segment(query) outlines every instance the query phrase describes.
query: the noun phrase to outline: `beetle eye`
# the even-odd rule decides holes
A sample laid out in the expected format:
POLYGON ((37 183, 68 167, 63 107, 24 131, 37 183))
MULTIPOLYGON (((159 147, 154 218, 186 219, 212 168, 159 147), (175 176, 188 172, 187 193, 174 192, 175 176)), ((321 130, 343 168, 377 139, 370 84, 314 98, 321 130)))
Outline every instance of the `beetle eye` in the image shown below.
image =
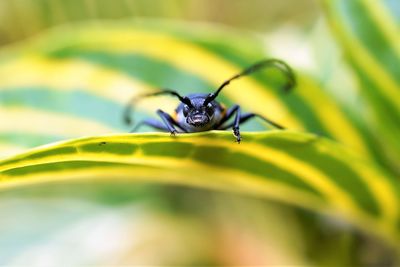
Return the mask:
POLYGON ((214 108, 210 102, 208 105, 207 103, 206 110, 207 114, 210 116, 212 116, 214 113, 214 108))
POLYGON ((186 118, 189 112, 189 107, 186 105, 184 105, 183 110, 183 114, 186 118))

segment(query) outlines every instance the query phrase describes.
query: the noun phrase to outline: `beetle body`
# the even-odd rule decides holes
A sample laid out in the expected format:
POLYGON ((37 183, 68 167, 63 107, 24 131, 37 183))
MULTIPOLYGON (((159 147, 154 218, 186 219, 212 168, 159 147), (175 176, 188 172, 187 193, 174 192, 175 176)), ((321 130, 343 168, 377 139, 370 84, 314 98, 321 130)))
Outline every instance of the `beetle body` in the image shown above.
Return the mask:
POLYGON ((221 121, 224 116, 225 108, 221 104, 214 100, 206 106, 202 106, 208 94, 191 94, 185 97, 190 99, 193 104, 193 108, 188 107, 185 103, 180 103, 175 111, 176 113, 176 120, 183 129, 187 132, 198 132, 211 130, 215 128, 221 121))
POLYGON ((177 107, 173 116, 159 109, 157 113, 161 121, 152 118, 146 119, 137 124, 132 131, 136 131, 141 125, 147 125, 154 128, 169 132, 174 135, 178 132, 199 132, 211 130, 223 130, 231 128, 238 144, 241 140, 239 125, 254 117, 260 118, 269 124, 279 129, 283 129, 283 127, 265 117, 255 113, 242 113, 239 105, 235 105, 227 109, 215 100, 222 89, 228 85, 231 81, 252 73, 266 67, 273 67, 278 69, 287 77, 287 82, 282 89, 287 92, 295 86, 295 76, 291 69, 285 62, 275 59, 267 59, 259 62, 247 68, 240 73, 235 75, 221 84, 217 90, 213 93, 207 94, 198 93, 182 96, 174 90, 164 89, 137 97, 133 98, 125 111, 124 116, 125 120, 128 124, 131 122, 130 115, 132 104, 143 97, 147 97, 167 94, 177 97, 181 103, 177 107), (233 118, 233 121, 229 121, 233 118))

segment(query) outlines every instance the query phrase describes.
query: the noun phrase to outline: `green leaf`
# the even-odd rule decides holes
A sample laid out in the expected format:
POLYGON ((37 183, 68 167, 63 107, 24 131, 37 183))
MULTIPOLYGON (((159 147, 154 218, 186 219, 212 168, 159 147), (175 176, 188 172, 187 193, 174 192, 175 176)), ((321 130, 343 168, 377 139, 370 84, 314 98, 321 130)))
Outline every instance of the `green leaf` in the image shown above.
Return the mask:
MULTIPOLYGON (((122 110, 131 96, 163 87, 172 88, 183 94, 198 92, 208 93, 214 90, 225 80, 261 58, 274 56, 265 54, 262 41, 254 36, 221 28, 147 21, 138 21, 134 23, 116 23, 63 27, 47 34, 24 46, 16 47, 0 60, 0 103, 6 119, 2 126, 3 142, 8 145, 14 141, 9 136, 26 134, 25 143, 32 139, 31 146, 45 143, 49 138, 57 140, 85 135, 94 135, 115 132, 126 132, 130 129, 123 125, 121 118, 122 110), (24 119, 27 115, 35 123, 27 124, 24 119), (39 143, 41 135, 45 139, 39 143)), ((279 90, 284 78, 277 72, 270 70, 232 83, 221 95, 220 100, 228 106, 238 102, 246 111, 257 112, 293 130, 301 130, 316 133, 336 140, 357 151, 366 158, 373 159, 379 157, 371 146, 371 141, 368 136, 319 84, 297 70, 298 86, 291 94, 284 94, 279 90)), ((150 99, 136 108, 135 120, 139 120, 154 113, 158 107, 172 113, 177 104, 176 100, 167 98, 150 99)), ((265 130, 265 125, 253 121, 244 126, 244 130, 265 130)))
POLYGON ((0 162, 0 187, 4 189, 28 184, 92 178, 109 180, 122 179, 139 182, 168 183, 236 192, 265 197, 347 220, 362 228, 379 235, 395 244, 399 243, 399 206, 400 182, 370 162, 355 156, 337 144, 317 136, 284 131, 272 131, 268 133, 245 133, 243 143, 237 145, 229 132, 216 132, 185 134, 172 137, 167 134, 136 134, 103 136, 78 139, 38 148, 0 162))
POLYGON ((326 0, 326 12, 330 23, 350 62, 359 81, 360 90, 366 100, 365 111, 365 116, 368 121, 370 131, 374 133, 376 140, 379 144, 379 148, 390 163, 392 168, 399 173, 400 147, 400 99, 400 47, 400 10, 394 1, 364 1, 358 0, 352 1, 340 0, 326 0))

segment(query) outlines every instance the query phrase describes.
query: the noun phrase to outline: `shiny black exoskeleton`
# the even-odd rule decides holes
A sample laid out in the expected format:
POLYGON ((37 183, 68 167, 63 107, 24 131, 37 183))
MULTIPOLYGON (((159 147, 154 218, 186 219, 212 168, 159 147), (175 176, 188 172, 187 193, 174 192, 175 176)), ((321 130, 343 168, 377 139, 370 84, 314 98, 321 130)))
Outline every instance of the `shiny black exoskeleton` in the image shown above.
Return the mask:
POLYGON ((225 81, 214 93, 206 94, 191 94, 187 96, 181 96, 175 91, 168 89, 164 89, 137 97, 134 97, 125 110, 124 116, 126 123, 131 124, 130 115, 132 104, 144 97, 163 95, 167 94, 177 97, 181 102, 175 111, 175 115, 171 116, 160 109, 156 111, 162 121, 160 121, 150 118, 142 121, 136 125, 132 132, 137 130, 141 125, 147 125, 160 130, 167 131, 174 135, 178 132, 182 132, 186 133, 193 132, 198 132, 210 130, 223 130, 231 128, 238 144, 241 140, 239 125, 254 117, 258 117, 270 124, 279 129, 283 129, 283 127, 261 115, 253 113, 241 113, 241 109, 239 105, 235 105, 226 110, 220 103, 215 100, 222 89, 226 86, 233 80, 252 73, 262 68, 273 67, 278 69, 284 74, 288 82, 284 85, 283 90, 288 91, 294 87, 296 83, 294 74, 290 67, 285 62, 275 59, 268 59, 259 62, 251 66, 240 73, 225 81), (233 116, 233 122, 229 121, 233 116))

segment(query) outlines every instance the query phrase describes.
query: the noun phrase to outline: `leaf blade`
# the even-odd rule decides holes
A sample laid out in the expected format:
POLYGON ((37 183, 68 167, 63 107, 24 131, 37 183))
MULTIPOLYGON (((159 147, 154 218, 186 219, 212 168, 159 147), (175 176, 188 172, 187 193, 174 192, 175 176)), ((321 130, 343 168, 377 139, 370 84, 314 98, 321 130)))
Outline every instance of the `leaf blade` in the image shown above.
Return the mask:
POLYGON ((244 143, 239 145, 233 143, 231 135, 225 132, 215 132, 199 134, 183 134, 174 139, 164 134, 141 134, 105 136, 73 140, 48 147, 41 148, 1 162, 0 171, 0 187, 8 187, 31 180, 42 181, 88 177, 107 178, 127 177, 132 180, 174 183, 259 195, 317 211, 346 218, 365 227, 371 227, 393 241, 398 236, 399 206, 398 200, 399 182, 372 164, 353 156, 337 145, 319 137, 296 133, 275 131, 268 133, 244 133, 244 143), (379 189, 373 187, 380 183, 379 189))

